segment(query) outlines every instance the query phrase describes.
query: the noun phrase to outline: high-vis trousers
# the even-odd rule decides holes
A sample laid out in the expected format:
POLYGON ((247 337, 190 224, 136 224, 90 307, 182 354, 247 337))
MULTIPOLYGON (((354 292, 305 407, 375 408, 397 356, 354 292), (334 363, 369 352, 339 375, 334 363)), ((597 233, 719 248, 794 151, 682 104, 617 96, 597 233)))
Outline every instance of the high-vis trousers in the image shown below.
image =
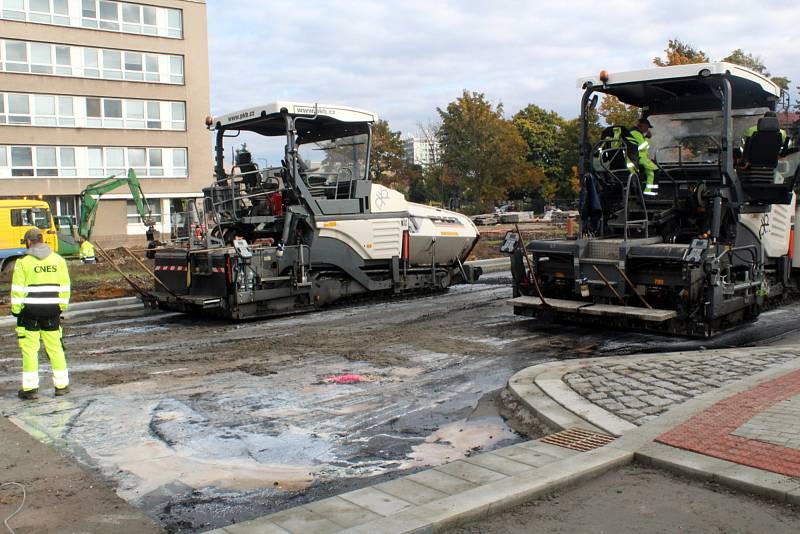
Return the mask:
POLYGON ((69 386, 67 363, 62 342, 62 329, 52 330, 29 330, 19 325, 16 329, 19 344, 22 354, 22 391, 29 391, 39 388, 38 359, 40 347, 40 338, 44 344, 53 372, 53 381, 55 388, 61 389, 69 386))

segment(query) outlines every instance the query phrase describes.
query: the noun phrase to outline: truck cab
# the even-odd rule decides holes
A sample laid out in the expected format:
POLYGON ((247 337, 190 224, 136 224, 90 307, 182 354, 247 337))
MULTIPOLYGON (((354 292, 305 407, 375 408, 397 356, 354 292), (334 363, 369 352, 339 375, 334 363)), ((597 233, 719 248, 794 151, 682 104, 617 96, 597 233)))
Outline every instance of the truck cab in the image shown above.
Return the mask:
POLYGON ((26 248, 24 240, 25 233, 32 228, 39 228, 43 232, 44 240, 54 251, 58 252, 58 240, 57 233, 48 204, 40 200, 18 199, 0 200, 0 267, 3 273, 10 272, 16 260, 24 255, 26 248))

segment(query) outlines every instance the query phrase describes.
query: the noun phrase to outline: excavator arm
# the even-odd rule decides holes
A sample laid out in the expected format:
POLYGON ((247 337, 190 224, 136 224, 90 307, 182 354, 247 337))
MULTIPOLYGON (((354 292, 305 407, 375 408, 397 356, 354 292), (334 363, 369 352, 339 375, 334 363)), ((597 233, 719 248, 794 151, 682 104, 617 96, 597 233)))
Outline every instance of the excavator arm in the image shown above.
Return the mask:
POLYGON ((90 239, 94 225, 98 207, 101 196, 127 184, 129 188, 139 214, 145 225, 151 226, 154 222, 150 208, 146 201, 138 178, 133 169, 129 169, 126 176, 111 176, 90 185, 82 191, 81 196, 82 204, 78 232, 80 236, 90 239))

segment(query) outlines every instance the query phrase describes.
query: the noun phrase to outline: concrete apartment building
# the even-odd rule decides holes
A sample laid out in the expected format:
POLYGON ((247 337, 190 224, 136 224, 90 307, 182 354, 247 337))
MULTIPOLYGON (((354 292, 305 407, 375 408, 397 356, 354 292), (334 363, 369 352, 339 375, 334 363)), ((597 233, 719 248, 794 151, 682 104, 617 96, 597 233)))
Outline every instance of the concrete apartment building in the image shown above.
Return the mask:
MULTIPOLYGON (((75 216, 78 211, 78 194, 90 183, 133 167, 139 176, 160 231, 169 233, 171 214, 181 210, 181 200, 201 196, 200 190, 209 183, 212 166, 211 142, 203 118, 210 112, 206 9, 205 0, 148 0, 144 3, 103 0, 0 0, 0 197, 40 196, 49 202, 55 215, 75 216)), ((92 237, 102 244, 143 243, 144 228, 125 187, 103 196, 92 237)))
POLYGON ((439 152, 439 145, 437 141, 433 141, 423 136, 410 136, 404 140, 404 146, 406 161, 412 164, 417 165, 426 166, 434 163, 438 160, 439 152))

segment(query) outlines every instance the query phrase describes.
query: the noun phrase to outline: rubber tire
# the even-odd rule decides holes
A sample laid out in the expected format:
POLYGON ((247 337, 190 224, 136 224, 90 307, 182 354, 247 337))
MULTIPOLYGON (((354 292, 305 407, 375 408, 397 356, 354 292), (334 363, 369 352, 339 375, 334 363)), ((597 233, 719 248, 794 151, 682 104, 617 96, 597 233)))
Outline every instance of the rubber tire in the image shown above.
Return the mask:
POLYGON ((11 279, 15 264, 18 258, 17 257, 8 259, 3 263, 2 268, 0 272, 0 279, 4 280, 8 279, 9 280, 11 279))

